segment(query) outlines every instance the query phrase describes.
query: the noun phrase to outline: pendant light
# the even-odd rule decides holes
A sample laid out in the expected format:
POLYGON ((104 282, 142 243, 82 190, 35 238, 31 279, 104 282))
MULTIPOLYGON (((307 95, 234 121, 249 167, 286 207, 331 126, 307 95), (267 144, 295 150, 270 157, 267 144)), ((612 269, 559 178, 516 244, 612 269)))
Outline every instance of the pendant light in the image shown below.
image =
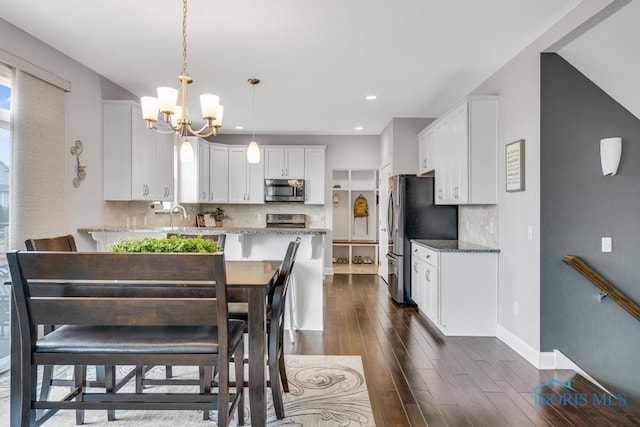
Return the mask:
POLYGON ((247 152, 247 161, 252 164, 259 163, 261 155, 259 146, 255 140, 255 85, 259 84, 260 80, 255 78, 251 78, 247 80, 252 86, 252 139, 248 147, 247 152))

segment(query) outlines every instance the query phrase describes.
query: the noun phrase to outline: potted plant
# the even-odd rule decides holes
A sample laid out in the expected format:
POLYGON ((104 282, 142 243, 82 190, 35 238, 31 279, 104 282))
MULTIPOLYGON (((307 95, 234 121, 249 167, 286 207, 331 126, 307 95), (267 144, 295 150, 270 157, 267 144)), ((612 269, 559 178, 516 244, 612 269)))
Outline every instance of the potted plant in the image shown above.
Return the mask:
POLYGON ((215 210, 209 213, 212 218, 214 219, 216 228, 217 227, 222 227, 222 222, 225 217, 226 217, 225 212, 222 208, 218 207, 215 210))

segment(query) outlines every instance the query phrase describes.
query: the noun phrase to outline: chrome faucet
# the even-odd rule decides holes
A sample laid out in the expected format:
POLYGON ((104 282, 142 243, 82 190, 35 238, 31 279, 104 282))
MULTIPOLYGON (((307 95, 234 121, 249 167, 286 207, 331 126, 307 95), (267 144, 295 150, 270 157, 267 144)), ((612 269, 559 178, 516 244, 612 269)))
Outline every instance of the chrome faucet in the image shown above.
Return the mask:
POLYGON ((170 211, 170 222, 169 226, 170 228, 172 227, 172 223, 173 213, 177 210, 182 210, 182 215, 185 220, 187 219, 187 214, 185 208, 181 205, 177 204, 179 205, 174 206, 170 211))

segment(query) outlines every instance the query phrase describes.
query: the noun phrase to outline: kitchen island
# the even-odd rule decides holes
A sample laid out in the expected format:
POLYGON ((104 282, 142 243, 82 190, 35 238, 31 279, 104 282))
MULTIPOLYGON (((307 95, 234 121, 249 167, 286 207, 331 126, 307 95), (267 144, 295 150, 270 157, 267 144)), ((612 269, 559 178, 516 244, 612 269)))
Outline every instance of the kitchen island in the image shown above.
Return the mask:
POLYGON ((292 315, 288 320, 286 326, 293 323, 295 329, 314 330, 322 330, 324 249, 326 229, 316 228, 273 228, 209 227, 138 227, 99 226, 79 228, 77 232, 90 234, 96 242, 96 251, 108 251, 111 244, 120 238, 164 237, 168 233, 192 235, 226 234, 225 259, 230 261, 237 260, 280 260, 284 257, 289 242, 297 237, 302 238, 292 275, 293 285, 290 289, 290 308, 292 315))

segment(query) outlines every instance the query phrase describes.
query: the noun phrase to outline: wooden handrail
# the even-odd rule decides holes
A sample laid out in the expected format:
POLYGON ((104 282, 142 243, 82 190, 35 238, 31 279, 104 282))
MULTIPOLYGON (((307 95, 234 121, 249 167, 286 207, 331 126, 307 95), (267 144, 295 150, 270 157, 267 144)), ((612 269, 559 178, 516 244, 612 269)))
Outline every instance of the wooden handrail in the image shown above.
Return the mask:
POLYGON ((606 295, 610 297, 623 308, 638 320, 640 320, 640 307, 637 305, 623 294, 616 288, 608 282, 577 256, 573 255, 567 255, 562 259, 565 263, 571 266, 579 272, 596 286, 603 291, 606 295))

